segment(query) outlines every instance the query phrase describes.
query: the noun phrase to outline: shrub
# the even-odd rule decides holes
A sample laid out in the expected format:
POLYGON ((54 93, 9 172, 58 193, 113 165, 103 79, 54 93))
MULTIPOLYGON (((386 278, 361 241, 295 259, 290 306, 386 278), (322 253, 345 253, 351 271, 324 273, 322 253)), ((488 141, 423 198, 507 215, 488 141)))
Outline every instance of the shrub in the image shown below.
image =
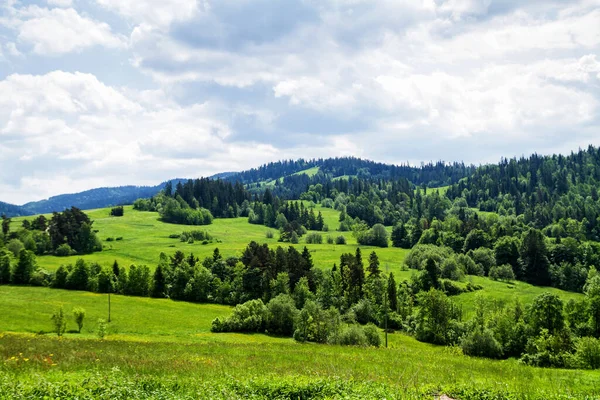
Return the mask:
POLYGON ((369 245, 381 247, 388 247, 388 234, 386 228, 381 224, 375 224, 372 228, 366 231, 359 234, 357 238, 358 243, 362 245, 369 245))
POLYGON ((299 243, 299 239, 297 234, 296 232, 292 232, 291 236, 290 241, 292 244, 297 244, 299 243))
POLYGON ((118 241, 122 241, 123 239, 123 237, 116 237, 116 239, 114 240, 118 241))
POLYGON ((124 210, 123 206, 118 206, 113 208, 112 208, 110 212, 110 216, 113 216, 120 217, 124 215, 124 210))
POLYGON ((491 267, 489 273, 489 277, 494 280, 507 281, 511 281, 515 279, 515 276, 512 268, 509 264, 505 264, 500 266, 491 267))
POLYGON ((329 228, 327 224, 323 224, 322 229, 320 229, 324 232, 328 232, 329 230, 329 228))
POLYGON ((295 306, 294 300, 288 294, 280 294, 269 302, 267 306, 266 321, 266 327, 269 333, 280 334, 290 336, 294 333, 294 322, 298 312, 295 306))
POLYGON ((112 237, 107 237, 105 240, 108 242, 110 242, 114 241, 114 238, 112 237))
POLYGON ((50 286, 53 276, 51 273, 44 269, 39 269, 32 273, 29 283, 33 286, 50 286))
POLYGON ((56 309, 51 318, 53 322, 54 328, 54 332, 57 333, 57 336, 62 336, 64 333, 66 329, 66 319, 64 313, 63 307, 61 306, 60 308, 56 309))
POLYGON ((322 244, 323 239, 321 234, 317 233, 311 233, 307 235, 305 240, 307 244, 322 244))
POLYGON ((18 239, 11 239, 6 246, 9 251, 12 252, 15 257, 19 257, 18 256, 20 252, 24 247, 23 243, 18 239))
POLYGON ((74 309, 73 308, 73 313, 76 324, 77 322, 78 328, 78 332, 81 333, 81 330, 83 326, 83 322, 86 314, 85 309, 81 308, 82 307, 78 307, 74 309))
POLYGON ((223 319, 217 318, 212 321, 211 332, 258 332, 264 329, 265 318, 267 309, 261 299, 248 301, 235 307, 231 315, 223 319))
POLYGON ((334 244, 335 242, 333 237, 329 235, 327 238, 327 244, 334 244))
POLYGON ((374 311, 371 302, 367 299, 362 299, 353 306, 351 308, 354 313, 357 322, 361 324, 366 324, 374 320, 374 311))
POLYGON ((274 234, 272 230, 267 230, 266 233, 266 238, 271 239, 274 237, 274 234))
POLYGON ((64 243, 64 244, 59 245, 57 249, 55 251, 55 255, 60 257, 64 257, 72 255, 75 253, 72 249, 68 244, 64 243))
POLYGON ((169 237, 171 239, 179 239, 181 235, 182 234, 170 234, 169 237))
POLYGON ((577 365, 582 368, 589 369, 596 369, 600 368, 600 339, 589 337, 583 337, 578 340, 575 347, 576 347, 575 358, 577 365))
POLYGON ((363 328, 367 341, 368 344, 375 347, 379 347, 381 344, 381 337, 380 337, 378 328, 373 324, 368 324, 363 328))
POLYGON ((464 355, 493 358, 500 358, 503 354, 503 350, 501 346, 494 337, 492 332, 488 329, 480 329, 476 328, 461 340, 461 345, 464 355))
POLYGON ((341 235, 337 237, 336 236, 335 243, 339 245, 344 245, 346 244, 346 240, 344 236, 343 235, 341 235))
POLYGON ((353 345, 364 346, 369 343, 364 330, 361 326, 353 324, 343 329, 339 335, 335 344, 346 345, 353 345))
POLYGON ((96 333, 97 337, 101 340, 104 339, 107 334, 107 323, 105 319, 101 318, 97 320, 97 328, 96 333))

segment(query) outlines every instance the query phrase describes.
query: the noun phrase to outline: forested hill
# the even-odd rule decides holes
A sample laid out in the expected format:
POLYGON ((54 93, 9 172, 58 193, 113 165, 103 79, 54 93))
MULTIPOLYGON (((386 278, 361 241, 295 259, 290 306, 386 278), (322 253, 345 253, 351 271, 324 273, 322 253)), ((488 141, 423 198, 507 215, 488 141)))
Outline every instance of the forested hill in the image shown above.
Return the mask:
POLYGON ((246 185, 255 183, 268 181, 286 177, 290 178, 298 172, 317 167, 318 173, 324 176, 318 178, 321 184, 323 180, 344 176, 354 176, 362 178, 384 179, 386 180, 404 178, 416 185, 425 185, 431 187, 443 186, 458 182, 462 178, 467 177, 475 171, 476 167, 472 165, 468 166, 463 163, 448 164, 441 162, 423 164, 418 167, 407 164, 399 165, 386 164, 353 157, 305 160, 304 159, 280 161, 266 164, 256 168, 230 175, 227 179, 233 182, 239 180, 246 185))
MULTIPOLYGON (((589 238, 600 239, 600 206, 598 188, 600 184, 600 149, 591 145, 585 150, 580 150, 567 156, 560 155, 542 156, 535 154, 527 158, 513 159, 504 159, 498 164, 481 166, 470 176, 451 186, 446 193, 451 200, 461 197, 465 198, 469 206, 478 208, 483 211, 493 211, 503 215, 523 215, 525 222, 540 228, 559 221, 574 220, 581 222, 589 238)), ((554 232, 555 237, 561 232, 554 232)))
POLYGON ((0 215, 14 216, 18 216, 29 215, 22 207, 0 201, 0 215))

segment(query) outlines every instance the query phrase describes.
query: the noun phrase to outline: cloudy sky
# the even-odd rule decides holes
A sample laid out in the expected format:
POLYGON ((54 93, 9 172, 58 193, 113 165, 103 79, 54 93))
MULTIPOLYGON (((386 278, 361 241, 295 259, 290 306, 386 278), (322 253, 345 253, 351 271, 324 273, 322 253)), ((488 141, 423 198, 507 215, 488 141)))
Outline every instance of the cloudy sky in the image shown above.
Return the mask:
POLYGON ((392 163, 438 160, 474 163, 496 162, 502 157, 572 151, 592 143, 600 146, 600 0, 568 1, 526 0, 46 0, 32 1, 0 0, 0 200, 17 204, 95 187, 131 184, 156 184, 168 178, 204 176, 219 172, 245 169, 279 159, 351 155, 392 163))

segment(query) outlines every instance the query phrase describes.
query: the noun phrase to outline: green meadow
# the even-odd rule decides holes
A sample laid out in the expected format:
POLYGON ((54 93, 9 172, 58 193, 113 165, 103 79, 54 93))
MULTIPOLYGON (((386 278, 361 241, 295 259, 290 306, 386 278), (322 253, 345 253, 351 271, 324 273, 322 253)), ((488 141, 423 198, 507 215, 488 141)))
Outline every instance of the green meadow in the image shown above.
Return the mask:
MULTIPOLYGON (((459 348, 436 346, 419 342, 403 333, 389 333, 388 348, 369 348, 297 343, 291 338, 260 334, 210 333, 211 320, 230 314, 231 307, 214 304, 196 304, 169 300, 111 295, 111 320, 106 338, 100 341, 97 336, 99 318, 108 319, 108 296, 104 294, 32 287, 0 286, 0 398, 252 398, 304 399, 309 398, 431 398, 445 394, 457 399, 484 398, 495 399, 600 398, 600 371, 545 369, 526 366, 513 359, 499 361, 464 356, 459 348), (62 305, 68 317, 67 333, 59 339, 52 331, 51 314, 62 305), (72 315, 74 307, 82 307, 87 311, 82 332, 78 333, 72 315)), ((127 205, 124 217, 109 217, 109 208, 87 211, 104 246, 103 252, 86 255, 84 259, 110 266, 116 259, 121 265, 144 264, 154 268, 161 252, 172 254, 178 249, 202 258, 211 255, 217 246, 224 256, 239 256, 250 241, 287 246, 266 235, 269 228, 248 223, 246 218, 217 219, 209 226, 184 226, 161 222, 157 213, 136 211, 127 205), (207 230, 216 240, 208 245, 183 243, 168 236, 195 229, 207 230)), ((481 286, 482 290, 451 297, 462 307, 465 320, 471 317, 478 295, 503 305, 519 299, 524 306, 546 290, 558 294, 565 302, 583 295, 550 288, 537 287, 521 282, 497 282, 484 277, 468 276, 465 280, 481 286)), ((348 245, 304 244, 293 245, 300 250, 307 245, 318 268, 331 268, 343 252, 355 252, 358 244, 349 232, 336 232, 339 215, 337 211, 317 206, 332 231, 323 233, 324 238, 344 234, 348 245)), ((365 259, 373 249, 378 254, 383 269, 394 272, 398 281, 410 278, 412 273, 401 266, 408 251, 391 247, 384 249, 360 246, 365 259)), ((37 258, 38 265, 51 271, 63 264, 74 263, 79 256, 67 257, 42 256, 37 258)), ((13 218, 14 230, 24 218, 13 218)))
MULTIPOLYGON (((109 217, 110 208, 85 211, 94 222, 93 226, 104 247, 103 251, 88 255, 66 257, 44 256, 37 257, 38 266, 53 272, 62 264, 72 264, 79 258, 110 266, 115 260, 121 265, 147 265, 152 269, 156 266, 161 252, 170 255, 179 250, 188 253, 192 252, 201 259, 211 255, 217 246, 224 256, 240 256, 249 242, 267 243, 271 247, 292 245, 301 251, 305 245, 310 249, 314 264, 321 268, 331 268, 334 263, 339 263, 339 257, 343 252, 356 252, 357 243, 351 232, 339 232, 335 231, 339 225, 339 212, 332 209, 316 206, 315 212, 321 211, 325 222, 330 228, 330 232, 321 232, 324 244, 305 244, 303 236, 298 244, 278 243, 278 233, 275 229, 248 223, 247 218, 215 219, 211 225, 203 226, 188 226, 161 222, 157 212, 142 212, 133 210, 132 206, 125 206, 125 213, 123 217, 109 217), (199 242, 188 244, 168 236, 191 230, 200 230, 207 231, 215 238, 215 242, 204 245, 199 242), (343 234, 347 241, 346 245, 326 244, 327 236, 336 237, 343 234), (268 240, 266 233, 270 230, 274 233, 274 237, 268 240), (122 240, 105 241, 109 238, 122 240)), ((375 247, 362 246, 361 250, 366 258, 371 251, 377 251, 383 269, 408 278, 411 274, 401 270, 404 258, 408 250, 393 248, 380 249, 375 247)), ((31 217, 13 218, 13 229, 19 226, 23 220, 31 217)))
POLYGON ((388 334, 389 348, 369 348, 295 343, 293 339, 273 337, 262 334, 210 334, 210 323, 214 317, 228 314, 229 307, 112 295, 111 323, 105 340, 96 339, 96 319, 107 314, 107 295, 42 288, 0 286, 1 306, 0 333, 0 396, 4 398, 21 397, 135 398, 367 398, 432 398, 436 395, 446 394, 460 398, 595 398, 600 395, 600 371, 544 369, 525 366, 514 360, 497 361, 463 356, 458 349, 425 344, 401 333, 388 334), (69 315, 68 333, 60 339, 51 333, 50 313, 61 304, 69 315), (87 313, 82 333, 78 334, 70 313, 73 306, 85 307, 87 313))

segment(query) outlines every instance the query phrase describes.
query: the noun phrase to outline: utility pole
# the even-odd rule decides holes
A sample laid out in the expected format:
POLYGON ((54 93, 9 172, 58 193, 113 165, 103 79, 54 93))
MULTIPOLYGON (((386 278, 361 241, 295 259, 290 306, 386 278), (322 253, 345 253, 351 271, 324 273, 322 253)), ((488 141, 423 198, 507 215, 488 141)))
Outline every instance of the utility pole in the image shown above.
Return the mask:
MULTIPOLYGON (((387 304, 388 300, 388 292, 387 287, 388 285, 385 286, 384 295, 384 300, 385 316, 384 320, 385 320, 384 326, 385 332, 385 347, 388 348, 388 308, 387 304)), ((388 268, 388 263, 385 264, 386 268, 386 274, 389 281, 388 268)))

